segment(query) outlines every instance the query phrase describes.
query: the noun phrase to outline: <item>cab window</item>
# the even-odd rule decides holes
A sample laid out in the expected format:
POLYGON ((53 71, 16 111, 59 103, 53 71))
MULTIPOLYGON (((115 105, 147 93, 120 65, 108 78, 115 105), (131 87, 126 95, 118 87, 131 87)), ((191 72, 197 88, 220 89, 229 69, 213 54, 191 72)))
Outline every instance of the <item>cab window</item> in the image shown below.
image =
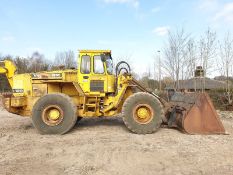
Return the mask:
POLYGON ((111 57, 110 57, 107 59, 106 60, 107 73, 111 75, 113 74, 113 63, 111 57))
POLYGON ((101 59, 101 56, 97 55, 99 56, 94 56, 94 73, 99 74, 103 74, 104 72, 104 65, 101 59))
POLYGON ((82 55, 81 68, 81 73, 85 74, 89 74, 90 73, 91 61, 91 60, 90 56, 86 55, 84 55, 83 57, 82 55))

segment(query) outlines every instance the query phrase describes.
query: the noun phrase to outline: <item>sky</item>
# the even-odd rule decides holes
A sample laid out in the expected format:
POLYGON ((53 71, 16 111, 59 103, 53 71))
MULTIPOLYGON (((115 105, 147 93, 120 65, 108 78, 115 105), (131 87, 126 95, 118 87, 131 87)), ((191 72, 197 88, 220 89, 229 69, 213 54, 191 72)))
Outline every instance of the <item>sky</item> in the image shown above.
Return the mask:
POLYGON ((218 37, 222 37, 226 31, 233 31, 233 1, 227 0, 127 0, 46 0, 0 0, 0 54, 3 55, 9 54, 15 56, 27 57, 31 55, 34 51, 38 51, 44 54, 47 59, 53 60, 57 51, 73 50, 78 56, 78 50, 85 49, 108 49, 112 50, 113 59, 129 58, 135 72, 140 74, 147 71, 153 64, 158 50, 162 50, 166 42, 168 32, 182 27, 195 38, 200 37, 209 27, 217 32, 218 37))

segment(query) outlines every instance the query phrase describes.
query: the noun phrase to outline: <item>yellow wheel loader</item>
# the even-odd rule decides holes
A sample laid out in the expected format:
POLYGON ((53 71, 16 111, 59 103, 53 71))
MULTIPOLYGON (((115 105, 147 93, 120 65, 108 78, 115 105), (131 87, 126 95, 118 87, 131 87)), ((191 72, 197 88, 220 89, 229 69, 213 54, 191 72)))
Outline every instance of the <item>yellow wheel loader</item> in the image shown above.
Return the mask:
POLYGON ((138 134, 147 134, 152 133, 158 130, 162 124, 171 127, 176 127, 189 134, 225 134, 224 128, 207 94, 201 93, 177 94, 173 96, 171 101, 167 102, 145 88, 138 81, 133 78, 129 64, 124 61, 119 62, 116 66, 114 74, 111 51, 107 50, 79 50, 78 66, 77 70, 72 69, 24 74, 16 74, 17 69, 11 60, 0 61, 0 74, 5 75, 8 80, 12 90, 12 93, 3 94, 3 102, 5 109, 11 113, 17 114, 23 116, 31 116, 33 124, 38 131, 42 134, 63 134, 69 131, 76 124, 77 120, 84 118, 108 116, 110 117, 118 115, 122 117, 127 128, 131 131, 138 134))

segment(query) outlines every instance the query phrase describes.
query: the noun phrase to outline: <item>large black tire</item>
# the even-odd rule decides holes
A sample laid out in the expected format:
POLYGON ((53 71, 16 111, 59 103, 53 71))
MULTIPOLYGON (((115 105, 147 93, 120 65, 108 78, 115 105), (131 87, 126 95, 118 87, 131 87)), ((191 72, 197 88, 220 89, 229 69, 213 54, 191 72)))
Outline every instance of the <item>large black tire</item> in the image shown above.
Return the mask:
POLYGON ((122 113, 123 119, 124 122, 127 128, 134 133, 141 134, 149 134, 155 132, 160 126, 162 122, 162 118, 163 112, 162 106, 159 100, 152 95, 148 93, 143 92, 139 92, 134 94, 127 98, 123 105, 122 113), (151 115, 147 115, 151 117, 148 117, 144 119, 138 119, 136 111, 140 110, 138 109, 140 108, 144 108, 148 110, 151 115))
POLYGON ((64 94, 57 93, 55 94, 49 94, 42 97, 37 101, 33 108, 32 113, 32 120, 33 124, 38 131, 42 134, 64 134, 73 128, 77 120, 77 108, 74 104, 70 97, 64 94), (50 106, 54 106, 58 108, 61 111, 62 115, 59 120, 60 121, 55 124, 50 124, 48 119, 48 123, 46 117, 44 117, 45 112, 50 106))

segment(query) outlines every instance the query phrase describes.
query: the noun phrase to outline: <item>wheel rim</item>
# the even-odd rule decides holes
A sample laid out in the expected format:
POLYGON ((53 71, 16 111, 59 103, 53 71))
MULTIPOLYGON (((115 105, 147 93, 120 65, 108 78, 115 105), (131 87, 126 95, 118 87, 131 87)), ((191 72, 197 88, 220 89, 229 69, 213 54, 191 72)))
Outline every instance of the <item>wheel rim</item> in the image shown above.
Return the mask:
POLYGON ((43 122, 50 126, 55 126, 59 124, 63 121, 63 115, 64 117, 62 109, 58 106, 54 105, 51 105, 47 107, 43 110, 42 117, 43 122))
POLYGON ((145 104, 140 104, 136 106, 133 111, 133 116, 135 121, 140 124, 148 124, 153 118, 154 113, 152 109, 149 105, 145 104))

